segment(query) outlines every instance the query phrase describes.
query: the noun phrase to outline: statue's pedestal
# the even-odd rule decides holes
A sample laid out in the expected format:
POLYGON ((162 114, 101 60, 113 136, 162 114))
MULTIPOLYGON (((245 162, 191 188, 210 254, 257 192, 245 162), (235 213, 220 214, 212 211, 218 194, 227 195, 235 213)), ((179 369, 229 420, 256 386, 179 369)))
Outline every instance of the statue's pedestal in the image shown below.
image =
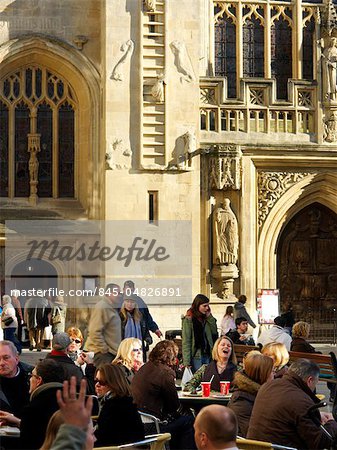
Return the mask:
POLYGON ((233 284, 235 279, 239 277, 239 270, 235 264, 229 264, 227 265, 217 265, 213 266, 211 273, 212 278, 215 280, 215 284, 218 297, 222 298, 224 300, 229 303, 237 302, 237 299, 233 293, 233 284))

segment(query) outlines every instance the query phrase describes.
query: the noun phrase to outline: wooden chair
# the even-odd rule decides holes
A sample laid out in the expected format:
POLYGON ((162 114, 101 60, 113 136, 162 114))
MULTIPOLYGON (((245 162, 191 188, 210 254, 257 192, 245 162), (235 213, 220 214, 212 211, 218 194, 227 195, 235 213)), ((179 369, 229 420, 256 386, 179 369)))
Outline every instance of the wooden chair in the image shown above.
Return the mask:
POLYGON ((128 444, 118 445, 120 446, 98 447, 94 450, 137 450, 137 449, 144 450, 163 450, 166 444, 171 438, 171 433, 165 433, 149 436, 143 440, 128 444))
POLYGON ((245 354, 253 350, 261 351, 259 350, 261 349, 257 346, 245 345, 238 344, 234 344, 234 348, 235 354, 237 358, 238 364, 242 365, 242 362, 245 354))
POLYGON ((319 380, 337 384, 337 368, 336 355, 332 352, 328 355, 318 354, 314 353, 310 353, 296 352, 290 351, 289 354, 290 359, 290 363, 302 358, 308 359, 314 362, 319 366, 320 371, 319 380))
POLYGON ((260 441, 249 439, 242 438, 238 438, 236 442, 239 449, 240 450, 263 450, 267 449, 284 450, 296 450, 295 448, 291 447, 284 446, 276 444, 273 444, 269 442, 260 441))

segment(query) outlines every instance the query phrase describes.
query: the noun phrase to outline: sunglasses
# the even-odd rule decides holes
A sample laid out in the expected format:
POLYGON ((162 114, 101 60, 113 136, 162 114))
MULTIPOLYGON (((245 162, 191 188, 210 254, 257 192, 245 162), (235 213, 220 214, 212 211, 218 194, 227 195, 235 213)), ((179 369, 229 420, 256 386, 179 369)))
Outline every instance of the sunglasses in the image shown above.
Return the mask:
POLYGON ((101 381, 103 380, 95 379, 94 378, 94 383, 97 384, 99 384, 101 386, 106 386, 107 384, 108 383, 101 381))
POLYGON ((142 349, 140 348, 135 348, 131 350, 134 352, 142 352, 142 349))
POLYGON ((82 341, 79 339, 71 339, 73 343, 74 342, 77 344, 81 344, 82 341))

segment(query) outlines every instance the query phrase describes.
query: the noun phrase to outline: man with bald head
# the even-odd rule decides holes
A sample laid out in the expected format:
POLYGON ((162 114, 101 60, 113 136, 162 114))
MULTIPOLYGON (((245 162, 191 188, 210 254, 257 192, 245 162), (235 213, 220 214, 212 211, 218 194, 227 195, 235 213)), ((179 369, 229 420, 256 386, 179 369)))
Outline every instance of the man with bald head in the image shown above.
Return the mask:
POLYGON ((230 409, 224 406, 218 405, 209 405, 201 410, 197 416, 194 423, 195 435, 195 440, 198 450, 239 450, 236 444, 236 440, 238 429, 237 419, 234 412, 230 409))

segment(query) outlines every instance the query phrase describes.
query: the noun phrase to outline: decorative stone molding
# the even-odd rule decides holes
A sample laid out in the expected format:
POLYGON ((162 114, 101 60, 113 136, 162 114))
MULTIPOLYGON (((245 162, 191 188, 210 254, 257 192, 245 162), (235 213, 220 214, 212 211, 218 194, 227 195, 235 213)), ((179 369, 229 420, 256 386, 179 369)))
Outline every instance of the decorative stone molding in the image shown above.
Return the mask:
POLYGON ((156 9, 156 0, 144 0, 144 5, 147 11, 152 12, 154 12, 156 9))
POLYGON ((121 71, 121 65, 124 64, 129 57, 130 57, 130 59, 134 49, 134 44, 132 40, 129 40, 122 44, 120 51, 124 53, 115 66, 110 77, 111 80, 119 81, 123 81, 123 79, 121 71))
POLYGON ((37 133, 29 133, 28 136, 28 152, 30 153, 29 164, 30 189, 30 193, 29 200, 30 204, 35 205, 37 204, 37 200, 38 198, 37 193, 38 179, 39 163, 37 155, 40 151, 40 139, 41 135, 37 133))
POLYGON ((106 170, 112 170, 119 169, 117 170, 126 169, 131 169, 131 163, 132 151, 125 146, 122 139, 116 139, 110 146, 110 151, 106 153, 105 157, 106 161, 106 170))
POLYGON ((337 141, 337 110, 332 110, 325 115, 329 117, 324 121, 324 131, 323 138, 326 142, 333 143, 337 141))
POLYGON ((185 81, 191 83, 189 82, 195 81, 195 76, 191 61, 187 50, 184 42, 176 40, 171 42, 170 47, 175 57, 174 59, 174 63, 179 73, 182 74, 181 81, 185 81))
POLYGON ((84 45, 88 42, 88 40, 87 36, 83 35, 77 35, 73 40, 74 43, 78 50, 82 50, 84 45))
POLYGON ((276 203, 289 188, 310 174, 309 172, 295 172, 291 173, 287 172, 258 172, 258 222, 259 228, 261 228, 267 217, 270 211, 276 203))
POLYGON ((225 145, 219 144, 211 146, 209 153, 210 153, 209 160, 209 185, 210 189, 226 190, 228 189, 239 190, 241 187, 241 158, 242 154, 240 148, 235 145, 225 145))

